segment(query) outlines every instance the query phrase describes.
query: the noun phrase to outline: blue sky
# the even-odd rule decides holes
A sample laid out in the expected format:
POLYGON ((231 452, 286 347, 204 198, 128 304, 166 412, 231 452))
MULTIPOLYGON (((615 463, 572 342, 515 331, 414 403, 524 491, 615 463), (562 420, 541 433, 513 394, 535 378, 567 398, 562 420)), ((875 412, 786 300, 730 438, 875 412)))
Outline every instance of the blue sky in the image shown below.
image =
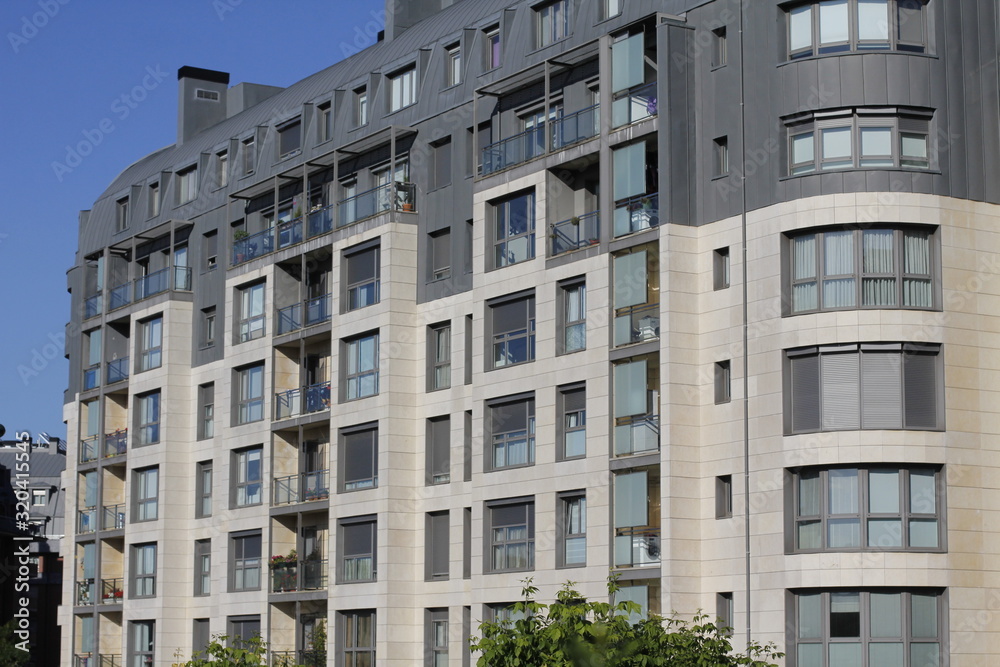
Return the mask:
POLYGON ((176 70, 186 65, 230 72, 232 85, 244 81, 285 87, 371 43, 383 20, 384 4, 378 0, 184 0, 129 2, 122 0, 3 0, 0 4, 0 78, 3 148, 0 170, 6 213, 0 220, 0 420, 10 434, 14 430, 44 431, 63 438, 62 405, 69 367, 63 356, 63 336, 70 312, 65 273, 74 261, 80 209, 87 209, 125 165, 176 140, 176 70), (82 143, 93 150, 79 158, 68 151, 82 143))

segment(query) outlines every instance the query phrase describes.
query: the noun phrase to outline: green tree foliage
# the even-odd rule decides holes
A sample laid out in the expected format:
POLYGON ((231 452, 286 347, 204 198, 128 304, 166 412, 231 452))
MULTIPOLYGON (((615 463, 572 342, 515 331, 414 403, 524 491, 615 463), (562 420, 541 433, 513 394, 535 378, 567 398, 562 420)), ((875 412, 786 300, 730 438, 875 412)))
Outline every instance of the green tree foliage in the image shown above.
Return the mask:
MULTIPOLYGON (((522 601, 514 604, 514 621, 485 622, 480 625, 481 637, 472 637, 472 649, 481 653, 477 663, 478 667, 730 667, 734 666, 773 667, 771 660, 782 657, 771 644, 764 646, 753 643, 743 652, 734 652, 725 628, 720 627, 703 615, 697 615, 690 624, 676 617, 663 619, 654 615, 641 619, 639 605, 628 600, 614 604, 585 600, 568 582, 559 590, 555 602, 549 605, 533 601, 538 589, 525 579, 522 601)), ((612 576, 608 583, 609 594, 613 598, 618 589, 616 578, 612 576)))
POLYGON ((15 630, 17 626, 17 619, 12 619, 0 627, 0 665, 7 665, 14 666, 28 663, 29 653, 19 649, 15 646, 19 641, 15 634, 15 630))
POLYGON ((204 652, 184 663, 177 663, 174 667, 260 667, 267 664, 267 644, 257 635, 247 640, 228 642, 228 636, 215 634, 204 652))

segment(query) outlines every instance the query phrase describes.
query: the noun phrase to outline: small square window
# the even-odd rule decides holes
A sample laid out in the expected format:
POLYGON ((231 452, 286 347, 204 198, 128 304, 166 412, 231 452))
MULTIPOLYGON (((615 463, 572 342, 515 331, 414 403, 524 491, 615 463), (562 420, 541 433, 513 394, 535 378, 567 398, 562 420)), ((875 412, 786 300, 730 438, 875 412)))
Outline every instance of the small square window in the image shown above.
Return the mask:
POLYGON ((32 489, 32 506, 38 507, 47 505, 48 491, 44 489, 32 489))
POLYGON ((714 368, 714 382, 715 404, 729 403, 731 399, 731 360, 724 360, 715 363, 714 368))
POLYGON ((493 501, 486 503, 486 535, 484 541, 486 549, 484 568, 486 572, 506 572, 529 571, 534 569, 535 524, 534 517, 534 500, 514 500, 493 501))
POLYGON ((724 25, 712 30, 712 52, 713 56, 712 67, 721 67, 727 64, 728 60, 727 45, 727 29, 724 25))
POLYGON ((715 290, 727 289, 730 285, 730 247, 725 247, 714 250, 713 259, 713 285, 715 290))
POLYGON ((339 527, 338 552, 341 554, 337 580, 340 584, 377 580, 377 519, 373 516, 342 518, 338 522, 339 527))
POLYGON ((717 137, 713 142, 714 151, 713 172, 716 177, 728 174, 730 169, 729 159, 728 136, 717 137))
POLYGON ((733 503, 732 475, 722 475, 716 477, 715 492, 715 519, 732 518, 733 503))

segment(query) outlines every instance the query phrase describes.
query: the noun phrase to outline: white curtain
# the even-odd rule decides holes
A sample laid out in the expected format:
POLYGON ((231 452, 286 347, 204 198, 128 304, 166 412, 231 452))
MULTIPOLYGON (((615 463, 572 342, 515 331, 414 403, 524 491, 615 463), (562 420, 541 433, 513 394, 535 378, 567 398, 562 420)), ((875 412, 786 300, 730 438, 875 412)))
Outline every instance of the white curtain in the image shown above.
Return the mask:
MULTIPOLYGON (((839 232, 828 232, 824 234, 824 276, 851 275, 855 273, 854 268, 853 231, 841 231, 839 232)), ((852 277, 833 280, 824 280, 823 287, 823 306, 827 308, 849 307, 855 305, 855 279, 852 277)))
POLYGON ((927 279, 906 278, 903 282, 903 305, 908 306, 928 308, 932 306, 932 300, 930 274, 930 238, 926 232, 906 231, 904 235, 904 272, 908 275, 926 275, 927 279))
MULTIPOLYGON (((868 230, 863 233, 862 244, 863 270, 864 274, 894 274, 893 238, 894 230, 868 230)), ((886 306, 896 305, 896 278, 866 278, 863 282, 863 305, 886 306)))
POLYGON ((793 309, 796 312, 812 310, 818 308, 816 284, 815 280, 817 272, 816 263, 816 236, 811 234, 797 237, 793 241, 793 278, 797 281, 812 278, 813 282, 796 284, 793 288, 793 309))

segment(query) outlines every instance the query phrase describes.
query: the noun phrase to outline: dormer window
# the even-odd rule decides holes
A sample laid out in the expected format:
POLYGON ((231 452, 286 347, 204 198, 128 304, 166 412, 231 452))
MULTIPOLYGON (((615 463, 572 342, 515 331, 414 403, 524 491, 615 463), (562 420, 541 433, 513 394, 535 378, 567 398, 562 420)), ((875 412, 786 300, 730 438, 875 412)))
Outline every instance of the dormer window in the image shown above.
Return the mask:
POLYGON ((278 141, 279 159, 284 159, 300 152, 301 148, 301 119, 298 118, 285 124, 278 128, 278 141))

